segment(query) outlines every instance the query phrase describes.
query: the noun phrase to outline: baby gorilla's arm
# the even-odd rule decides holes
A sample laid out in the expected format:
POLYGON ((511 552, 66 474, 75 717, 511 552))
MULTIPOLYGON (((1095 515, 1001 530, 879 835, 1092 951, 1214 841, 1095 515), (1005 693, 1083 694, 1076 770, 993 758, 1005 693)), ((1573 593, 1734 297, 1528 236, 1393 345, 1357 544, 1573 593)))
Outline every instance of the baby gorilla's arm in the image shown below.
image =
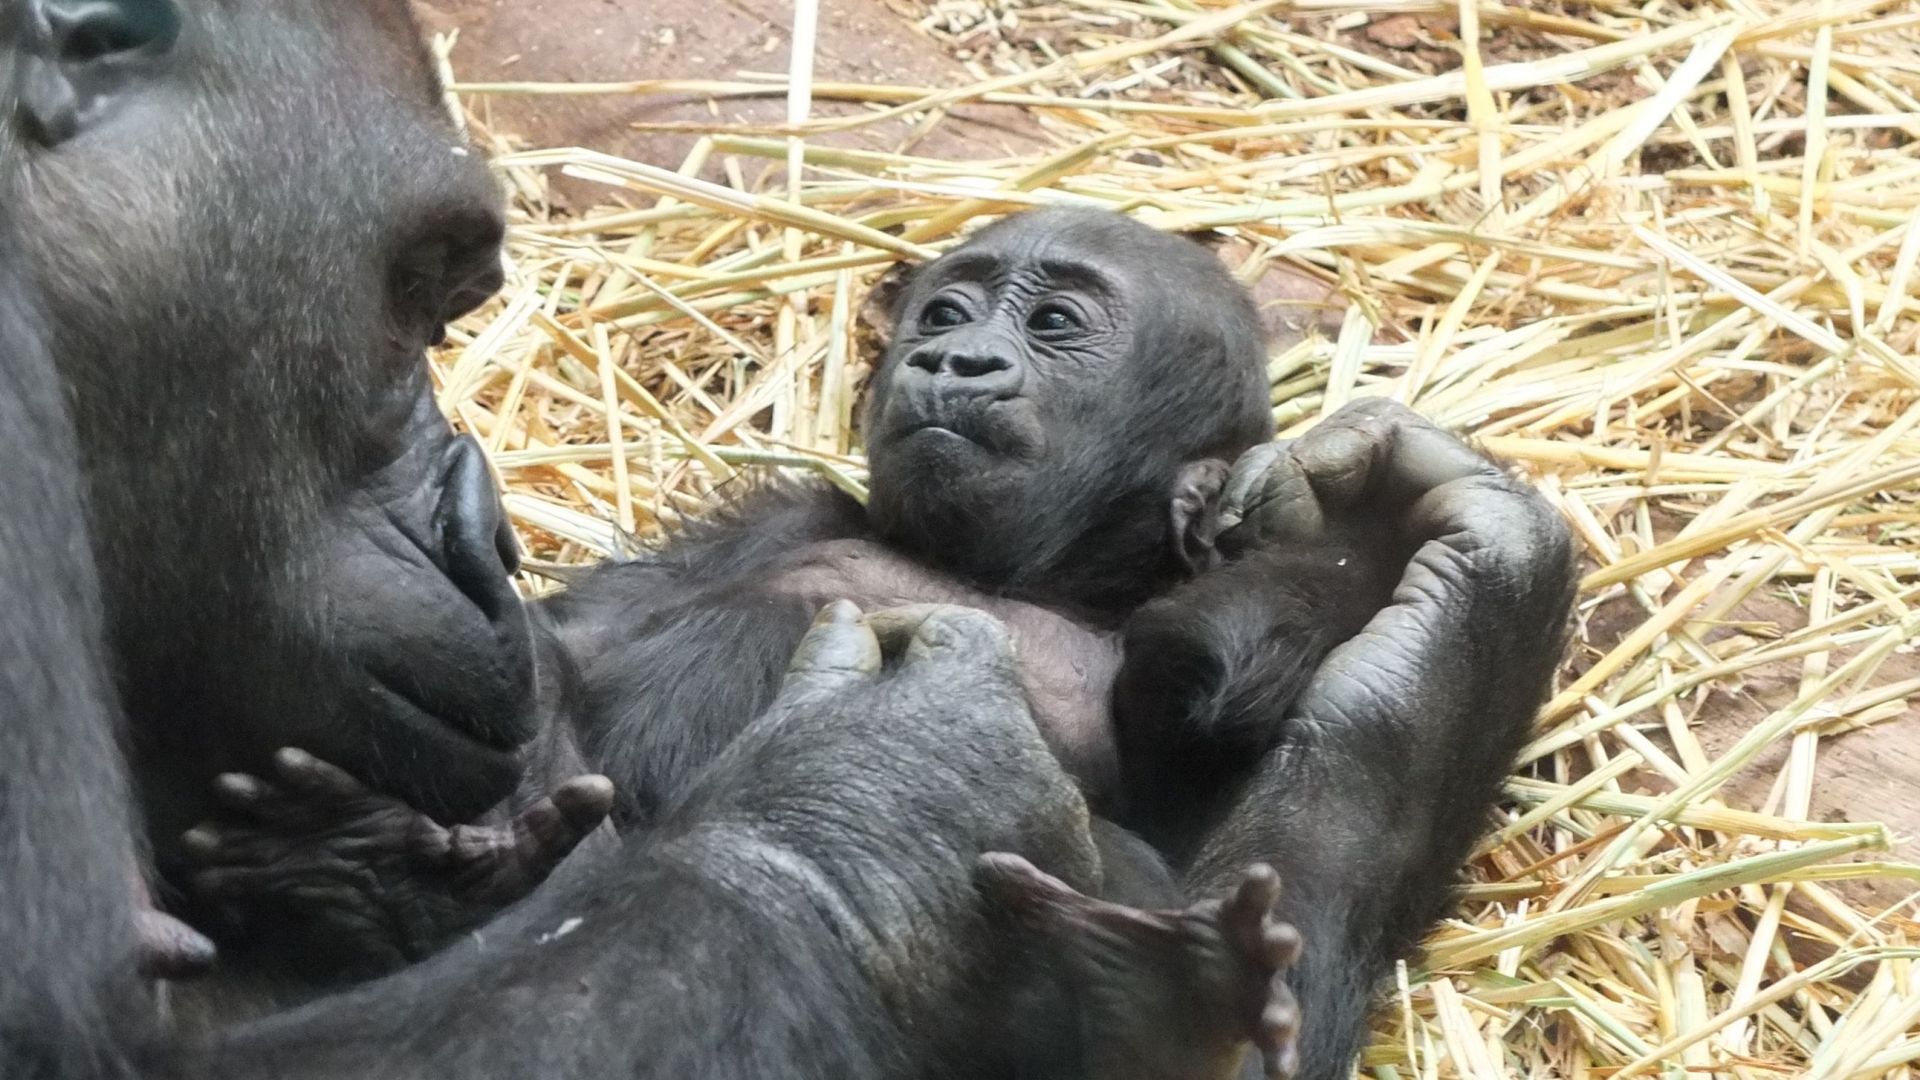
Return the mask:
POLYGON ((316 946, 352 974, 366 975, 396 968, 434 952, 443 943, 532 891, 609 813, 614 798, 611 782, 598 775, 575 776, 502 823, 444 826, 397 799, 370 790, 342 770, 291 747, 275 754, 268 778, 229 773, 216 779, 215 792, 231 819, 202 825, 186 834, 186 851, 201 865, 193 884, 204 896, 251 914, 268 912, 309 929, 316 946))

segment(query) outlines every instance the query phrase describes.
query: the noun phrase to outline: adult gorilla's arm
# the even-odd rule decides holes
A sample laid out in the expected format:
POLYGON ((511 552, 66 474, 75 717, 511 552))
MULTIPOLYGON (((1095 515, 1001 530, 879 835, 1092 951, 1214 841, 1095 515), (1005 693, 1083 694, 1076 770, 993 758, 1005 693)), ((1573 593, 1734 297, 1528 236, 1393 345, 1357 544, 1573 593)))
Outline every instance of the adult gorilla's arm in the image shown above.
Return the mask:
MULTIPOLYGON (((126 1064, 99 1038, 139 1014, 134 964, 136 863, 128 787, 113 731, 101 650, 99 600, 80 501, 78 455, 52 366, 31 320, 34 313, 5 261, 0 259, 0 762, 0 968, 0 1075, 15 1080, 106 1077, 125 1074, 126 1064)), ((0 251, 11 243, 0 220, 0 251)), ((0 85, 7 85, 4 55, 0 53, 0 85)))
MULTIPOLYGON (((1266 729, 1269 747, 1251 778, 1217 806, 1186 871, 1195 890, 1212 889, 1250 861, 1268 861, 1281 871, 1285 894, 1279 911, 1302 930, 1306 951, 1294 979, 1302 1010, 1302 1078, 1344 1075, 1360 1041, 1371 994, 1440 911, 1561 658, 1574 582, 1570 533, 1543 498, 1411 411, 1388 401, 1368 400, 1352 404, 1292 444, 1257 448, 1237 463, 1225 494, 1223 546, 1230 554, 1366 539, 1373 551, 1413 553, 1388 606, 1331 652, 1290 708, 1279 715, 1197 717, 1218 730, 1266 729)), ((1245 638, 1263 632, 1258 620, 1213 619, 1216 692, 1285 659, 1245 638)), ((1242 688, 1199 697, 1195 708, 1259 706, 1261 697, 1242 688)))

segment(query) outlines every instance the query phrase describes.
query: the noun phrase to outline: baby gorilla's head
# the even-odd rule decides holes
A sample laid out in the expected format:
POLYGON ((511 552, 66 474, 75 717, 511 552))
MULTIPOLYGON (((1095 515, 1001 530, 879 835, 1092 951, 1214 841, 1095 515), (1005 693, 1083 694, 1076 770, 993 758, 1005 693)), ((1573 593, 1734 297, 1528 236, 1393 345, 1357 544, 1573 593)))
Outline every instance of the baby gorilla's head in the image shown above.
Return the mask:
POLYGON ((1161 233, 1113 212, 1050 208, 1007 218, 912 274, 894 306, 892 340, 875 376, 866 413, 866 440, 872 468, 871 517, 889 541, 986 584, 1116 609, 1134 605, 1180 570, 1184 521, 1178 508, 1205 500, 1224 462, 1272 435, 1263 339, 1251 298, 1210 251, 1184 238, 1161 233))

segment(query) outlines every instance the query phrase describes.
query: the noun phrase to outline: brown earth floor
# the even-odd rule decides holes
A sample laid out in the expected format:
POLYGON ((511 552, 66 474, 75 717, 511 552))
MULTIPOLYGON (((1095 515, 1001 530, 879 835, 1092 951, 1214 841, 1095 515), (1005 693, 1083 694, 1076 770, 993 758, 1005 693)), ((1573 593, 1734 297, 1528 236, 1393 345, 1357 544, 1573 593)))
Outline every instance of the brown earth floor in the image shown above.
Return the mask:
MULTIPOLYGON (((729 79, 743 71, 784 73, 788 64, 790 2, 773 0, 415 0, 430 30, 460 32, 454 59, 462 81, 620 81, 667 78, 729 79)), ((1882 820, 1898 833, 1900 857, 1920 859, 1920 718, 1919 708, 1900 719, 1822 741, 1813 812, 1818 819, 1882 820)), ((666 167, 678 167, 694 140, 692 135, 634 131, 630 123, 708 120, 715 116, 704 99, 617 96, 493 97, 487 106, 494 128, 541 146, 583 145, 666 167)), ((971 80, 963 65, 881 0, 826 0, 820 23, 815 75, 818 79, 947 86, 971 80)), ((1699 710, 1695 732, 1709 755, 1725 751, 1752 725, 1794 697, 1798 665, 1783 665, 1782 670, 1751 676, 1737 689, 1717 688, 1699 710)), ((1034 150, 1033 128, 1017 110, 976 107, 955 110, 954 119, 914 146, 914 154, 954 159, 991 159, 1034 150)), ((1256 286, 1276 337, 1297 337, 1311 321, 1340 323, 1320 282, 1272 273, 1256 286)), ((1725 793, 1730 805, 1761 806, 1783 762, 1784 747, 1734 780, 1725 793)), ((717 115, 728 120, 778 124, 784 117, 785 101, 774 98, 719 102, 717 115)), ((1756 599, 1740 616, 1788 632, 1804 624, 1804 612, 1784 599, 1756 599)), ((914 133, 896 124, 868 127, 822 140, 843 145, 895 150, 914 133)), ((574 206, 617 200, 610 189, 561 183, 555 186, 555 201, 574 206)), ((1890 904, 1906 897, 1908 887, 1890 880, 1847 890, 1863 904, 1890 904)), ((1877 683, 1920 676, 1920 657, 1911 652, 1891 657, 1877 683)), ((1596 612, 1595 643, 1603 646, 1638 623, 1641 615, 1625 611, 1613 631, 1596 612)), ((815 112, 830 115, 850 107, 822 103, 815 112)))

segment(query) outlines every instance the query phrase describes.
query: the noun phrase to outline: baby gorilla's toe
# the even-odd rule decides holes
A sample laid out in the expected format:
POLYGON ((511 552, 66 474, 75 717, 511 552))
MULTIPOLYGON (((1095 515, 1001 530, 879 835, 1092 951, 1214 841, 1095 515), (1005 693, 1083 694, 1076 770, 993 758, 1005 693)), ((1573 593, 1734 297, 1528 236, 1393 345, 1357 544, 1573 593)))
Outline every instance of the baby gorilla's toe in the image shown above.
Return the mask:
POLYGON ((1132 1075, 1166 1079, 1231 1075, 1250 1043, 1259 1051, 1268 1076, 1288 1076, 1294 1067, 1297 1009, 1282 977, 1298 956, 1299 935, 1272 915, 1279 893, 1279 876, 1264 864, 1250 868, 1227 898, 1206 900, 1179 911, 1147 911, 1086 896, 1016 855, 989 852, 976 863, 976 882, 991 900, 1041 936, 1044 945, 1062 958, 1085 1010, 1095 1072, 1110 1063, 1132 1075))
POLYGON ((291 793, 310 799, 342 801, 368 796, 370 791, 343 770, 300 749, 289 747, 277 751, 273 758, 274 777, 291 793))
MULTIPOLYGON (((1249 1036, 1262 1057, 1268 1077, 1291 1076, 1296 1064, 1297 1005, 1281 976, 1296 963, 1303 943, 1295 927, 1277 919, 1272 912, 1280 894, 1280 877, 1269 865, 1257 864, 1245 870, 1231 894, 1217 909, 1222 940, 1238 957, 1240 993, 1246 1000, 1246 1011, 1253 1016, 1249 1036)), ((1208 905, 1203 904, 1189 910, 1205 917, 1208 905)))

